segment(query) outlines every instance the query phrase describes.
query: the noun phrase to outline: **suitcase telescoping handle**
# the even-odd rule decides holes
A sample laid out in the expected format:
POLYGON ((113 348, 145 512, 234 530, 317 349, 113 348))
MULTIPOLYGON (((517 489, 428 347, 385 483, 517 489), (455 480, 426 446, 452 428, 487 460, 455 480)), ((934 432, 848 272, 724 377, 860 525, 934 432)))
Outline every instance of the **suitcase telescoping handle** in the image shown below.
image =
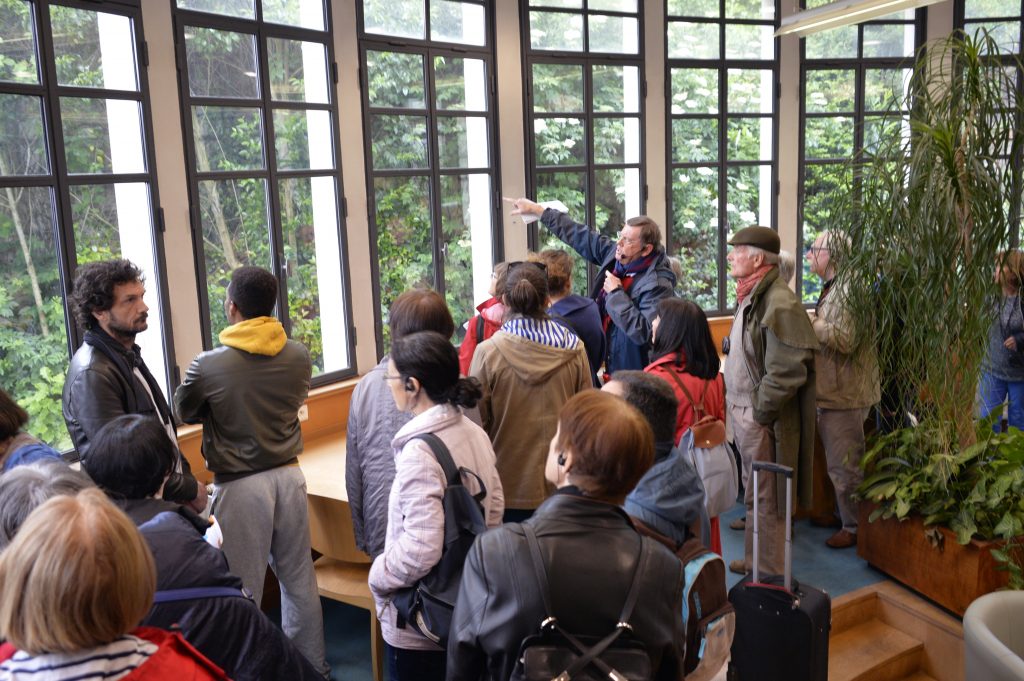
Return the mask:
POLYGON ((756 461, 752 464, 753 494, 753 542, 752 579, 755 583, 759 582, 759 531, 758 527, 759 509, 759 477, 757 473, 761 471, 786 476, 785 550, 784 555, 784 587, 787 591, 792 589, 792 490, 793 468, 772 462, 756 461))

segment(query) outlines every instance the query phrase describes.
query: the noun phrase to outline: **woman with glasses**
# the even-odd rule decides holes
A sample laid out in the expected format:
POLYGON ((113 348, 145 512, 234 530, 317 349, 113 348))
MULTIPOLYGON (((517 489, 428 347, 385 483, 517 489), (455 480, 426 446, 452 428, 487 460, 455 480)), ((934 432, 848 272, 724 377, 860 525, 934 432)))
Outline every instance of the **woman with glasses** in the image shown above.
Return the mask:
POLYGON ((393 597, 396 591, 416 585, 440 561, 445 537, 445 515, 442 503, 447 482, 442 467, 422 435, 433 434, 443 442, 456 466, 463 472, 462 480, 471 494, 486 493, 482 501, 486 524, 491 527, 500 524, 504 507, 501 481, 496 470, 494 453, 486 433, 462 414, 460 407, 473 408, 482 393, 478 382, 471 378, 460 378, 457 352, 445 336, 429 330, 404 336, 393 342, 386 377, 396 408, 413 416, 399 431, 392 441, 396 471, 388 502, 388 519, 384 551, 373 561, 368 580, 386 641, 391 681, 444 681, 446 662, 445 650, 409 625, 400 628, 393 597))
POLYGON ((469 373, 482 383, 484 396, 480 403, 481 420, 493 443, 505 496, 507 521, 523 520, 548 497, 552 490, 544 479, 544 462, 549 442, 556 431, 558 410, 575 394, 592 386, 591 372, 584 345, 576 335, 550 318, 545 310, 548 293, 548 284, 544 264, 535 262, 510 263, 503 299, 507 309, 506 320, 499 331, 477 348, 469 373))

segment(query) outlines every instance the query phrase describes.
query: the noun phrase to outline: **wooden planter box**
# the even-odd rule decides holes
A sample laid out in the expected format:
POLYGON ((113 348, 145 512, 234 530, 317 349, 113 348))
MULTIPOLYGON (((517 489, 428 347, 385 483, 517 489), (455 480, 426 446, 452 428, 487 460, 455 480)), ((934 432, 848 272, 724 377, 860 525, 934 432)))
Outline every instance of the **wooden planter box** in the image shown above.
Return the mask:
POLYGON ((962 617, 966 609, 977 597, 1005 587, 1008 582, 1008 573, 997 569, 997 563, 989 551, 1000 546, 1001 542, 973 540, 967 545, 958 544, 954 533, 945 527, 929 526, 928 531, 936 530, 943 539, 934 547, 926 535, 926 530, 920 517, 914 516, 901 521, 894 519, 879 519, 872 523, 867 520, 875 505, 866 503, 861 506, 858 533, 857 553, 870 564, 900 582, 962 617))

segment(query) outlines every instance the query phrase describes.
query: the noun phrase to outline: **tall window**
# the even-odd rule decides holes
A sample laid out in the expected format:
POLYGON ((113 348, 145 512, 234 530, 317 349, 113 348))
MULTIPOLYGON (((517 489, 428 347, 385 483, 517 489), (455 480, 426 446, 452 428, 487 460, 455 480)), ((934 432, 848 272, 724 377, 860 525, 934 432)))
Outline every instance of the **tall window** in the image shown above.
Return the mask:
POLYGON ((431 286, 444 295, 457 325, 475 315, 474 306, 487 298, 492 266, 502 251, 497 222, 497 152, 495 140, 492 4, 481 0, 365 0, 361 5, 360 53, 370 214, 373 237, 377 334, 379 351, 388 344, 387 315, 391 303, 401 292, 417 286, 431 286))
POLYGON ((668 252, 680 258, 683 274, 680 292, 708 311, 722 312, 735 306, 735 282, 727 277, 726 246, 730 233, 752 224, 775 226, 776 198, 777 65, 774 26, 777 9, 775 0, 667 0, 667 83, 669 160, 668 191, 670 223, 668 252))
POLYGON ((64 449, 71 444, 62 419, 60 398, 69 355, 82 339, 63 302, 78 264, 121 257, 134 261, 146 273, 150 329, 137 338, 155 376, 168 377, 167 332, 162 301, 162 248, 154 229, 157 205, 145 67, 140 58, 143 44, 138 2, 100 2, 65 4, 44 1, 0 0, 0 323, 0 385, 31 413, 30 431, 53 445, 64 449))
MULTIPOLYGON (((523 37, 529 110, 527 137, 530 191, 538 201, 559 200, 568 207, 570 216, 608 235, 617 234, 626 219, 643 213, 646 196, 643 168, 643 94, 645 90, 642 54, 642 4, 635 0, 529 0, 523 3, 523 37)), ((531 245, 542 248, 569 248, 545 230, 531 234, 531 245)), ((587 289, 588 269, 578 257, 574 272, 574 292, 581 293, 587 289)))
MULTIPOLYGON (((803 252, 826 226, 831 216, 832 196, 853 186, 846 161, 862 150, 868 159, 881 140, 909 132, 907 112, 897 109, 910 87, 914 54, 924 33, 922 13, 919 19, 911 10, 859 25, 833 29, 803 38, 803 55, 801 109, 801 168, 799 253, 798 282, 804 303, 816 302, 822 281, 810 273, 803 252)), ((808 2, 809 8, 825 3, 808 2)))
MULTIPOLYGON (((1022 57, 1022 31, 1024 31, 1024 0, 957 0, 954 6, 955 26, 964 30, 967 35, 974 36, 981 29, 987 30, 1004 54, 1002 61, 1008 69, 1016 68, 1012 54, 1022 57)), ((1009 207, 1010 223, 1016 225, 1017 233, 1010 236, 1013 243, 1019 243, 1021 225, 1024 220, 1024 209, 1021 205, 1021 197, 1018 196, 1017 201, 1009 207)), ((1018 71, 1013 78, 1019 92, 1024 86, 1024 74, 1018 71)), ((1020 158, 1010 159, 1004 155, 1004 161, 1020 164, 1024 163, 1024 159, 1020 158)))
POLYGON ((175 27, 194 243, 198 268, 203 330, 207 347, 219 344, 218 334, 227 324, 224 302, 231 271, 242 265, 258 265, 273 271, 280 281, 277 314, 291 337, 308 346, 318 383, 350 371, 352 350, 342 227, 337 114, 329 7, 321 0, 249 0, 177 0, 175 27))

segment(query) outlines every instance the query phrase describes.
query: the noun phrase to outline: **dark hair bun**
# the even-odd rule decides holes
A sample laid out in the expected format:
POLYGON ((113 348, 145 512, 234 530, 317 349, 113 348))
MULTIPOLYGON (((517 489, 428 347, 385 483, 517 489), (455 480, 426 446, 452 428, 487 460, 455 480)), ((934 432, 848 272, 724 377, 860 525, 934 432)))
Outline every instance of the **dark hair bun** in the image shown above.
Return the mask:
POLYGON ((479 380, 474 377, 465 377, 458 380, 455 385, 451 388, 448 401, 457 406, 468 408, 474 407, 483 396, 483 391, 479 380))

